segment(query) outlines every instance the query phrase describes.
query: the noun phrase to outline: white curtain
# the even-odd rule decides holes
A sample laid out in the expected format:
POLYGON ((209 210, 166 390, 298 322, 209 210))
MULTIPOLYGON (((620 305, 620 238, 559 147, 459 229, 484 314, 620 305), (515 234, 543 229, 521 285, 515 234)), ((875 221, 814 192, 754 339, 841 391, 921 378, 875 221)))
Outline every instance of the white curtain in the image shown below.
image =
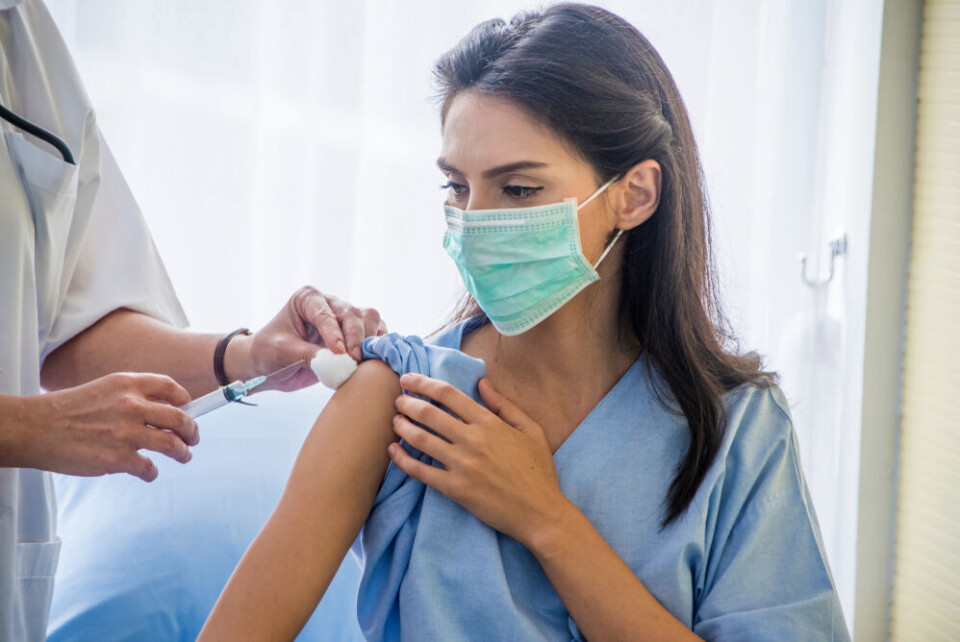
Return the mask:
MULTIPOLYGON (((452 3, 447 0, 329 2, 254 0, 47 0, 77 60, 104 130, 140 203, 194 328, 219 331, 265 323, 299 285, 310 283, 362 305, 380 308, 392 331, 427 333, 443 322, 459 291, 459 278, 442 249, 441 177, 433 164, 439 149, 438 120, 430 83, 432 62, 481 19, 512 14, 537 3, 503 0, 452 3)), ((710 189, 725 302, 744 349, 758 350, 777 371, 791 401, 805 468, 849 626, 853 626, 863 318, 881 0, 613 0, 600 3, 635 23, 659 49, 678 82, 694 121, 710 189), (802 284, 797 253, 808 252, 811 278, 827 273, 826 239, 841 225, 850 233, 850 253, 839 260, 833 283, 815 289, 802 284)))

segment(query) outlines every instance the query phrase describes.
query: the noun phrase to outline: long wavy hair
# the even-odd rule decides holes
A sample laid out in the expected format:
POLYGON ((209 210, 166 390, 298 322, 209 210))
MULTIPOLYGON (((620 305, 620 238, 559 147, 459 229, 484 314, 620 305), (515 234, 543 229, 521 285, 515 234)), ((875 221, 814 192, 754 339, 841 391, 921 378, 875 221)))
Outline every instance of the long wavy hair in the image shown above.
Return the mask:
MULTIPOLYGON (((770 385, 776 376, 763 370, 759 356, 737 354, 735 340, 720 308, 711 245, 711 227, 702 169, 686 109, 672 77, 657 51, 637 29, 615 14, 598 7, 570 3, 518 14, 508 22, 495 18, 481 23, 437 61, 434 71, 443 118, 452 98, 467 89, 509 100, 558 135, 590 164, 601 183, 620 175, 644 159, 657 160, 662 170, 662 190, 657 210, 648 221, 624 234, 619 305, 622 332, 634 336, 669 390, 657 390, 661 403, 686 417, 690 439, 687 452, 678 465, 664 502, 663 528, 686 511, 720 447, 726 426, 722 394, 743 384, 770 385)), ((468 294, 453 316, 454 321, 483 316, 482 310, 468 294)))

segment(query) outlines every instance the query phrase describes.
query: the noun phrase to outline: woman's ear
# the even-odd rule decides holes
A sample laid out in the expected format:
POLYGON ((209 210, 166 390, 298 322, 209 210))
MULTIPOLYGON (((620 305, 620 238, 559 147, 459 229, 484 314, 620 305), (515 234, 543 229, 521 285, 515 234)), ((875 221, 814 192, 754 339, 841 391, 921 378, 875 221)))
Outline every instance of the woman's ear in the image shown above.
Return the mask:
POLYGON ((660 164, 655 160, 647 159, 629 169, 618 182, 618 199, 619 204, 617 222, 617 229, 630 230, 640 225, 653 215, 659 204, 662 181, 662 174, 660 164))

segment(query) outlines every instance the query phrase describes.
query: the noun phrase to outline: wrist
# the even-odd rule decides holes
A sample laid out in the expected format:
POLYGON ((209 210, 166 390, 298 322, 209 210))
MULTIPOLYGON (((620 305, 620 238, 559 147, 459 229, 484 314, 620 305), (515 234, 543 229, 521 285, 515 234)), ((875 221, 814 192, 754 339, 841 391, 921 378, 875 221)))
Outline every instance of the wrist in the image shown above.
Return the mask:
POLYGON ((253 335, 240 334, 233 337, 227 344, 223 362, 225 375, 230 382, 238 380, 245 381, 260 374, 259 370, 253 360, 253 353, 252 349, 253 335))
POLYGON ((544 512, 543 517, 532 524, 528 533, 521 542, 527 548, 539 559, 548 558, 560 554, 569 538, 569 534, 575 529, 578 519, 583 519, 583 515, 577 506, 561 493, 558 493, 559 497, 553 502, 548 510, 544 512))

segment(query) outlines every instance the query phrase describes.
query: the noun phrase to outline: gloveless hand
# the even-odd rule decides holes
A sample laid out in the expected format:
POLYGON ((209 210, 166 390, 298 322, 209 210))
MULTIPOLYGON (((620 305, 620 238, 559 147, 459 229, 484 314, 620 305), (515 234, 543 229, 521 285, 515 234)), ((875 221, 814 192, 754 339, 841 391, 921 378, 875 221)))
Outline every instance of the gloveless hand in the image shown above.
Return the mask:
POLYGON ((22 428, 20 442, 15 449, 21 466, 80 476, 96 476, 112 473, 128 473, 149 482, 157 477, 158 471, 153 461, 137 452, 144 449, 163 454, 182 463, 189 462, 192 456, 189 447, 199 442, 197 423, 177 407, 190 401, 189 393, 169 377, 151 374, 112 374, 83 385, 41 395, 22 398, 22 416, 16 423, 22 428))
POLYGON ((448 383, 420 375, 408 374, 399 379, 404 390, 436 402, 448 409, 453 415, 424 400, 405 395, 397 398, 394 430, 400 438, 443 464, 445 470, 414 459, 400 444, 392 443, 388 450, 394 463, 412 477, 421 481, 463 506, 487 525, 527 545, 540 528, 551 523, 569 503, 561 492, 549 444, 541 427, 514 404, 498 393, 486 379, 481 380, 479 388, 486 409, 448 383), (432 434, 412 422, 417 421, 438 434, 432 434))

